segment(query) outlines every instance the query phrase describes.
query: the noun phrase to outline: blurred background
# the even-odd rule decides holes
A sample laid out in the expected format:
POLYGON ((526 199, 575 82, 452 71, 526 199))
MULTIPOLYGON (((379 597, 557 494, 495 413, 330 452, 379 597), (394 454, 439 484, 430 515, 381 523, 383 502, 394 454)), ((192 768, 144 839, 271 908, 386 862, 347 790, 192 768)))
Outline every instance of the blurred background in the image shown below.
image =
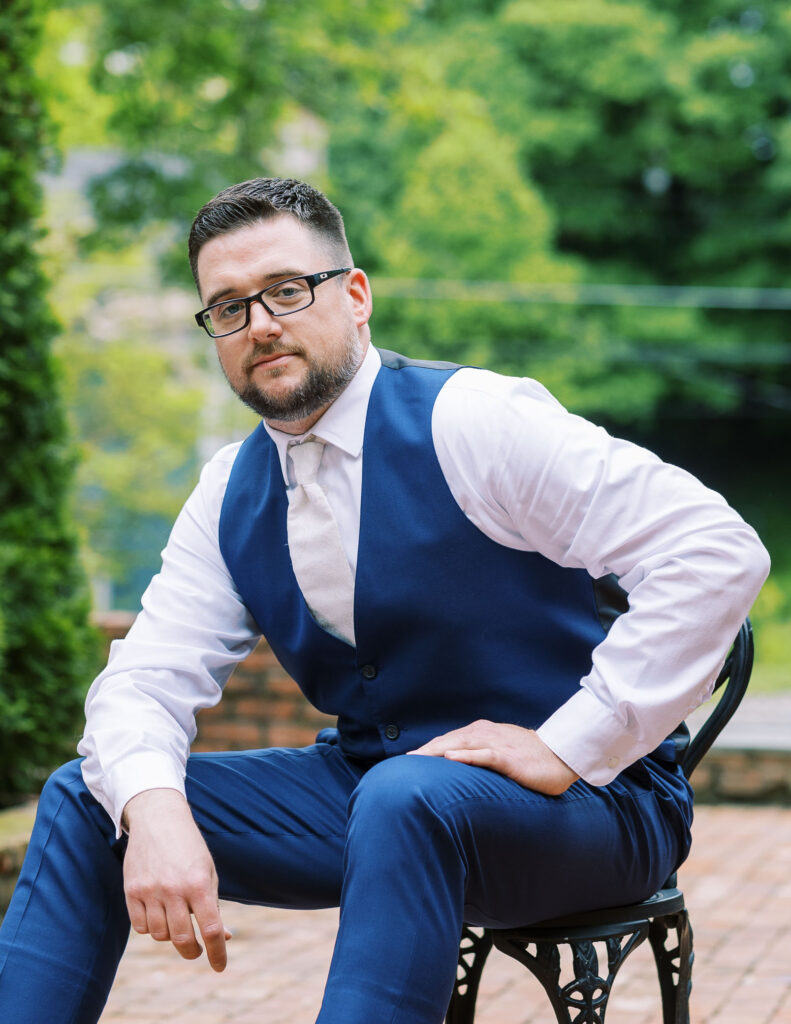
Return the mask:
MULTIPOLYGON (((374 343, 418 357, 449 359, 539 378, 566 406, 684 466, 719 491, 758 529, 773 557, 773 572, 753 612, 758 653, 753 690, 780 690, 791 686, 791 539, 789 535, 791 400, 791 11, 786 0, 332 0, 113 0, 59 3, 6 0, 0 69, 25 77, 25 97, 3 106, 22 141, 0 145, 0 166, 18 173, 20 145, 27 148, 42 197, 29 219, 43 229, 32 254, 48 309, 36 377, 47 359, 53 375, 43 405, 62 410, 71 449, 56 446, 65 477, 66 536, 86 582, 79 609, 135 611, 178 510, 212 451, 250 431, 255 419, 227 390, 210 342, 191 319, 199 304, 189 276, 185 243, 192 216, 207 199, 230 183, 263 174, 302 177, 326 191, 344 214, 354 258, 374 279, 374 343)), ((19 696, 24 676, 14 625, 26 577, 6 569, 20 583, 0 597, 0 652, 6 659, 1 730, 32 728, 35 715, 19 696)), ((8 468, 26 430, 17 423, 1 438, 8 468)), ((0 304, 6 355, 20 307, 0 304)), ((3 251, 5 282, 15 275, 20 256, 3 251)), ((79 664, 95 657, 81 639, 79 664)), ((17 543, 30 542, 29 515, 17 543)))

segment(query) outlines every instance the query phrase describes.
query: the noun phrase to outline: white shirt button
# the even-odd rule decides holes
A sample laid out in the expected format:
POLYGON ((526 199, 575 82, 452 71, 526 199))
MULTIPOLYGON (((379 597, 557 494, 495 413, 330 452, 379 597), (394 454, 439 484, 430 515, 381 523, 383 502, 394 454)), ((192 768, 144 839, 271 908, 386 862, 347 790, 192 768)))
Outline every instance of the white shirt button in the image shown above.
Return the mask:
POLYGON ((609 768, 616 768, 620 762, 620 758, 616 756, 611 756, 608 760, 607 764, 609 768))

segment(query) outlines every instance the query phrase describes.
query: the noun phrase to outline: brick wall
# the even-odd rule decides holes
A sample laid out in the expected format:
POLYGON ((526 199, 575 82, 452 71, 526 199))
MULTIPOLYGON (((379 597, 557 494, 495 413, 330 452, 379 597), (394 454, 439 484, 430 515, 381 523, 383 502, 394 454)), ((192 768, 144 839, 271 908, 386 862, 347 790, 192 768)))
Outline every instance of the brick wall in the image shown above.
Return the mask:
MULTIPOLYGON (((194 750, 244 749, 272 746, 301 746, 311 743, 319 729, 334 722, 311 707, 292 680, 281 668, 268 645, 262 641, 251 655, 237 668, 226 686, 223 700, 214 708, 203 711, 198 716, 198 737, 193 746, 194 750)), ((791 805, 791 750, 740 750, 714 747, 694 772, 692 779, 698 803, 726 801, 791 805)), ((26 847, 33 813, 31 806, 28 822, 0 841, 0 921, 26 847)), ((127 613, 104 613, 96 620, 109 645, 111 640, 124 637, 135 617, 127 613)), ((0 812, 0 825, 4 818, 19 811, 13 810, 0 812)))
POLYGON ((791 806, 791 750, 757 749, 735 749, 716 746, 709 751, 693 773, 690 780, 698 803, 734 802, 769 803, 791 806))
MULTIPOLYGON (((201 711, 197 716, 198 735, 191 749, 197 751, 248 749, 273 746, 302 746, 311 743, 319 729, 335 723, 334 719, 320 713, 309 704, 291 677, 283 670, 266 642, 262 640, 250 656, 237 667, 226 685, 222 701, 215 707, 201 711)), ((106 637, 108 649, 112 639, 123 638, 134 620, 134 614, 114 612, 98 615, 95 621, 106 637)))
MULTIPOLYGON (((272 746, 302 746, 312 742, 318 730, 327 725, 335 725, 334 720, 316 711, 306 700, 294 682, 282 669, 268 645, 263 640, 251 655, 237 667, 226 687, 222 701, 215 707, 198 714, 198 735, 192 750, 247 749, 272 746)), ((755 803, 791 804, 791 750, 733 750, 714 746, 695 771, 691 780, 699 802, 744 801, 755 803)), ((106 613, 96 619, 108 641, 125 636, 134 619, 131 613, 106 613)))

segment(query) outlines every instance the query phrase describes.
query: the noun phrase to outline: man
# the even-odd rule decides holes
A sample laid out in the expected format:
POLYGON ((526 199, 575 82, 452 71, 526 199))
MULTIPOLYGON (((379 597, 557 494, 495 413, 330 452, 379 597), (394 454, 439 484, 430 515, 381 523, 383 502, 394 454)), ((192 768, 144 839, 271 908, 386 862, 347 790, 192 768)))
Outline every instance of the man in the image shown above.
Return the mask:
POLYGON ((214 970, 226 966, 226 938, 217 897, 300 908, 341 905, 340 926, 319 1022, 442 1022, 452 987, 462 921, 499 927, 648 896, 688 852, 692 797, 664 737, 703 699, 767 572, 767 557, 755 534, 722 500, 684 472, 564 411, 537 383, 444 364, 416 364, 370 345, 371 292, 365 274, 352 263, 339 213, 318 191, 298 182, 258 178, 223 191, 199 212, 190 235, 190 260, 203 304, 197 322, 213 337, 228 383, 264 420, 243 445, 224 448, 205 468, 175 527, 135 625, 89 693, 82 761, 64 767, 45 786, 29 854, 0 941, 0 1017, 19 1023, 86 1024, 99 1018, 131 925, 194 959, 205 949, 214 970), (338 716, 338 732, 306 749, 187 755, 197 709, 216 703, 233 666, 253 648, 260 631, 316 706, 338 716), (628 609, 616 616, 612 603, 628 593, 628 609))

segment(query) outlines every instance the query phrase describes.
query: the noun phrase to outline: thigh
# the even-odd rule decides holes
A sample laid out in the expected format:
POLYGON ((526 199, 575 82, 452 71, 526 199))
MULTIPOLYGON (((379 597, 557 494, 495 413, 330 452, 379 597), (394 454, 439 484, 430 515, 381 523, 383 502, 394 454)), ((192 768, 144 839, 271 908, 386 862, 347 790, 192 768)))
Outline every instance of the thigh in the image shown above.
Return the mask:
MULTIPOLYGON (((379 764, 361 781, 355 800, 369 787, 367 807, 382 809, 382 842, 393 829, 394 816, 412 813, 410 807, 431 808, 432 832, 451 834, 464 864, 464 917, 469 923, 506 928, 565 913, 638 900, 650 896, 685 856, 689 833, 679 826, 677 810, 668 804, 665 794, 655 788, 651 776, 638 765, 609 786, 595 787, 580 780, 561 796, 549 797, 524 788, 495 772, 438 758, 408 756, 379 764)), ((377 813, 367 814, 367 828, 370 834, 377 813)))
POLYGON ((265 750, 196 754, 188 759, 186 787, 188 801, 215 860, 222 897, 236 901, 305 909, 339 904, 348 800, 362 773, 346 761, 336 745, 318 744, 304 749, 274 748, 265 750))
POLYGON ((580 780, 558 798, 526 791, 515 801, 507 801, 498 808, 479 803, 465 816, 472 868, 465 897, 465 920, 502 928, 570 913, 640 901, 657 890, 686 855, 689 835, 678 828, 678 820, 652 786, 649 779, 631 777, 605 787, 594 787, 580 780))

